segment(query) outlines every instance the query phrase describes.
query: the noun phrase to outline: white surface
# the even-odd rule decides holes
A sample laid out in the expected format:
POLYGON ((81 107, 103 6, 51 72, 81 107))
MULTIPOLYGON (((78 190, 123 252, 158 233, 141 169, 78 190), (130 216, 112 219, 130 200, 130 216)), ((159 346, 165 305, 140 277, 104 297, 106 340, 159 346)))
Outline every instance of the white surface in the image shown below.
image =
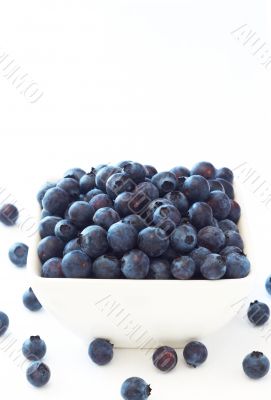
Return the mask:
MULTIPOLYGON (((271 273, 270 258, 270 207, 262 205, 261 201, 270 191, 270 164, 270 84, 271 72, 266 71, 249 49, 234 38, 231 32, 246 23, 270 46, 270 3, 263 1, 174 1, 59 1, 37 1, 20 2, 16 0, 2 6, 0 18, 0 46, 36 81, 45 94, 36 104, 30 104, 0 73, 1 139, 1 186, 11 193, 25 209, 21 214, 31 216, 34 194, 38 185, 49 176, 58 175, 73 164, 87 168, 97 163, 128 158, 160 165, 163 169, 180 163, 189 166, 200 159, 210 159, 218 166, 227 165, 233 168, 244 162, 254 175, 243 184, 251 201, 250 218, 251 234, 255 248, 255 267, 257 271, 254 292, 248 300, 260 299, 271 303, 263 288, 266 275, 271 273), (257 190, 254 181, 258 174, 262 188, 257 190)), ((252 399, 271 388, 271 375, 258 382, 248 380, 241 370, 241 360, 251 350, 262 350, 271 358, 271 323, 261 329, 253 329, 244 317, 246 305, 229 325, 221 331, 204 339, 209 351, 209 358, 205 365, 196 370, 187 369, 181 358, 178 367, 168 375, 163 376, 155 370, 143 352, 122 350, 116 352, 113 363, 104 368, 98 368, 89 361, 84 343, 61 326, 46 313, 31 314, 21 305, 21 294, 27 286, 25 270, 19 271, 8 262, 7 251, 10 244, 21 239, 27 241, 25 226, 6 230, 1 226, 0 308, 7 311, 11 319, 10 332, 16 343, 8 351, 0 341, 1 392, 10 398, 31 399, 88 399, 95 396, 103 400, 120 399, 119 388, 125 378, 136 374, 144 378, 153 386, 152 400, 171 398, 214 399, 241 396, 252 399), (49 345, 46 360, 52 369, 52 378, 48 387, 38 391, 29 386, 10 352, 17 351, 26 337, 36 333, 41 335, 49 345)))

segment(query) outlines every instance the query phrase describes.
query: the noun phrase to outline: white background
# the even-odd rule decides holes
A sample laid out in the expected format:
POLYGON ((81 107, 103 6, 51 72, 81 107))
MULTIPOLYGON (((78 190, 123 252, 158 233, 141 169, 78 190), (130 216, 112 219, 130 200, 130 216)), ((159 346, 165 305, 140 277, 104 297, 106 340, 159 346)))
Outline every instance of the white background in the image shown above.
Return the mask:
MULTIPOLYGON (((155 164, 160 170, 184 163, 189 167, 198 160, 207 159, 219 167, 225 165, 235 168, 244 163, 270 193, 270 128, 271 70, 267 71, 248 46, 230 33, 246 23, 261 43, 271 47, 270 1, 254 0, 227 1, 195 0, 57 1, 17 1, 2 3, 0 17, 0 56, 4 51, 36 82, 45 95, 34 105, 5 77, 0 63, 0 97, 1 115, 0 158, 1 188, 6 192, 19 202, 30 216, 38 186, 50 177, 59 177, 68 167, 79 166, 88 169, 95 164, 128 159, 155 164)), ((86 345, 44 311, 33 314, 24 308, 20 297, 28 285, 26 271, 17 269, 8 261, 7 249, 15 241, 29 239, 23 229, 16 228, 8 229, 1 226, 0 308, 10 316, 10 337, 0 343, 1 395, 8 398, 33 399, 120 399, 119 391, 122 381, 130 376, 139 375, 152 384, 152 400, 185 398, 217 399, 241 396, 251 399, 271 389, 271 374, 259 382, 250 381, 242 372, 241 363, 244 356, 253 350, 262 350, 271 358, 271 324, 262 329, 252 329, 245 317, 246 305, 233 322, 221 331, 203 339, 209 350, 208 363, 196 370, 187 369, 180 356, 178 367, 166 376, 156 371, 141 351, 117 350, 112 364, 99 369, 88 359, 86 345), (45 360, 53 371, 50 383, 40 391, 32 388, 25 379, 25 365, 18 367, 23 359, 14 361, 23 341, 32 334, 39 334, 47 341, 48 353, 45 360)), ((270 207, 264 206, 251 180, 247 183, 242 176, 237 183, 245 186, 250 203, 251 233, 255 246, 253 257, 257 274, 254 291, 246 302, 256 298, 271 303, 264 289, 264 279, 271 273, 270 254, 270 207)))

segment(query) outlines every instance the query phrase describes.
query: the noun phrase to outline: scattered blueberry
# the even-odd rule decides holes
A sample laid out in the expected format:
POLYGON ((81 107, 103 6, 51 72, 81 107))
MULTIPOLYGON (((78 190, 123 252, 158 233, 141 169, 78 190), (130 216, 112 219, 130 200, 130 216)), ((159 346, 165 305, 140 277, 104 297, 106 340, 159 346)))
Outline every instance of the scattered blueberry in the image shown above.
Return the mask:
POLYGON ((7 331, 9 324, 9 320, 8 316, 4 312, 0 311, 0 336, 1 336, 7 331))
POLYGON ((23 305, 31 311, 37 311, 41 309, 42 307, 42 306, 31 288, 29 288, 23 295, 23 305))
POLYGON ((89 356, 94 363, 101 366, 108 364, 112 359, 113 357, 113 346, 110 342, 110 341, 105 339, 97 338, 90 343, 88 351, 89 356))
POLYGON ((27 263, 28 250, 28 246, 23 243, 15 243, 10 247, 9 252, 9 257, 12 263, 19 267, 24 267, 27 263))
POLYGON ((253 352, 247 355, 244 359, 242 365, 243 365, 243 369, 245 373, 249 378, 254 379, 258 379, 264 377, 268 372, 270 367, 270 363, 267 357, 262 353, 257 351, 253 351, 253 352))
POLYGON ((256 326, 260 326, 266 323, 268 320, 270 316, 270 310, 267 304, 260 302, 256 300, 250 304, 247 314, 249 321, 256 326))
POLYGON ((36 387, 41 387, 48 383, 48 382, 50 378, 50 371, 47 365, 39 361, 34 361, 28 368, 26 372, 27 379, 30 383, 31 384, 36 387))
POLYGON ((6 225, 9 226, 11 226, 15 224, 18 218, 19 214, 19 212, 17 208, 12 204, 5 204, 1 206, 0 211, 0 221, 6 225))
POLYGON ((151 389, 149 385, 142 379, 137 377, 132 377, 125 380, 121 387, 121 396, 122 396, 124 400, 145 400, 149 397, 151 393, 151 389))
POLYGON ((46 353, 46 345, 44 341, 39 337, 41 336, 30 336, 30 338, 26 340, 23 344, 22 349, 23 355, 29 360, 33 361, 37 361, 42 359, 46 353))
POLYGON ((187 364, 194 367, 195 368, 199 366, 205 362, 208 356, 208 352, 206 347, 203 343, 196 341, 192 341, 186 345, 183 351, 183 355, 185 360, 187 364))
POLYGON ((175 368, 177 364, 178 359, 176 351, 171 347, 167 346, 162 346, 155 350, 155 351, 152 357, 153 363, 155 367, 161 371, 166 372, 168 372, 175 368))

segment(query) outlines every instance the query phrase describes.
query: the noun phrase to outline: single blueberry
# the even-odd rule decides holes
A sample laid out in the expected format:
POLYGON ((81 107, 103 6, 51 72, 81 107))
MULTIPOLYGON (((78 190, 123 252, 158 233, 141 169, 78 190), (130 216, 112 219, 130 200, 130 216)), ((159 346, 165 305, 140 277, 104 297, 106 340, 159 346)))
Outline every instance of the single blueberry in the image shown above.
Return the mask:
POLYGON ((224 189, 223 185, 215 179, 210 179, 212 180, 208 180, 208 181, 210 188, 210 192, 216 191, 218 190, 224 192, 225 192, 224 189))
POLYGON ((42 307, 42 306, 31 288, 29 288, 23 295, 23 305, 31 311, 37 311, 41 309, 42 307))
POLYGON ((195 202, 190 208, 188 212, 189 217, 191 224, 197 228, 198 229, 200 229, 206 226, 211 226, 213 223, 213 214, 212 209, 207 203, 203 202, 195 202))
POLYGON ((243 368, 244 371, 247 376, 252 379, 258 379, 264 377, 268 372, 270 368, 270 364, 269 360, 262 352, 254 351, 253 352, 247 355, 244 359, 242 364, 243 368))
POLYGON ((9 324, 9 319, 6 313, 5 313, 1 311, 0 312, 0 336, 1 336, 7 331, 9 324))
POLYGON ((42 266, 42 276, 46 278, 60 278, 64 277, 64 275, 62 269, 62 260, 61 258, 53 257, 45 262, 42 266))
POLYGON ((65 212, 65 211, 68 206, 70 199, 69 194, 64 190, 59 187, 54 187, 48 190, 47 190, 43 198, 42 202, 43 208, 50 212, 52 214, 50 215, 63 216, 65 212))
POLYGON ((145 400, 150 396, 151 392, 151 388, 143 379, 136 377, 132 377, 127 379, 123 382, 123 383, 121 387, 121 396, 122 396, 124 400, 145 400))
POLYGON ((68 170, 64 173, 64 178, 71 178, 76 180, 79 181, 80 179, 86 172, 80 168, 72 168, 68 170))
POLYGON ((23 344, 22 349, 23 355, 29 360, 33 361, 37 361, 42 359, 46 353, 47 348, 45 342, 39 337, 41 336, 30 336, 30 338, 26 340, 23 344))
POLYGON ((198 233, 198 245, 204 247, 208 248, 211 252, 216 253, 217 253, 225 246, 226 238, 225 240, 225 235, 221 229, 213 226, 209 226, 202 228, 198 233))
POLYGON ((134 181, 126 174, 122 172, 118 173, 116 173, 110 176, 106 183, 106 191, 109 196, 111 199, 115 199, 120 193, 125 192, 131 192, 135 189, 136 185, 134 181))
POLYGON ((108 207, 113 207, 113 205, 112 201, 108 195, 106 194, 98 194, 92 198, 89 202, 90 206, 96 211, 101 208, 108 207))
POLYGON ((40 222, 39 223, 39 234, 41 238, 42 239, 48 236, 54 236, 55 232, 55 227, 58 222, 62 220, 61 217, 52 216, 48 216, 43 218, 42 218, 40 222))
POLYGON ((62 264, 62 270, 65 277, 70 278, 87 278, 91 276, 92 268, 92 263, 90 257, 86 254, 80 250, 75 250, 68 253, 63 257, 62 264))
POLYGON ((42 200, 47 190, 51 188, 56 186, 56 184, 51 182, 46 182, 40 189, 38 192, 36 197, 41 207, 42 207, 42 200))
POLYGON ((176 258, 172 261, 171 268, 171 272, 174 277, 174 278, 183 280, 190 279, 192 278, 195 273, 196 269, 195 263, 193 259, 191 257, 187 256, 181 256, 177 258, 176 258))
POLYGON ((235 251, 235 252, 228 254, 226 258, 226 265, 227 269, 225 277, 230 278, 236 278, 234 279, 242 278, 246 277, 249 274, 250 270, 250 263, 246 256, 235 251))
POLYGON ((75 250, 79 250, 81 249, 80 244, 79 237, 77 237, 68 242, 65 246, 63 252, 63 256, 70 252, 71 251, 75 250))
POLYGON ((165 196, 165 198, 171 202, 179 211, 182 214, 188 213, 187 212, 189 208, 189 203, 186 197, 182 192, 178 191, 171 191, 173 192, 168 192, 165 196))
POLYGON ((230 200, 226 194, 221 191, 217 190, 211 192, 207 202, 212 209, 214 217, 219 220, 223 220, 227 218, 231 209, 231 205, 230 200))
POLYGON ((169 192, 174 191, 177 185, 177 179, 174 173, 169 171, 164 171, 166 172, 160 172, 156 174, 152 177, 151 182, 158 188, 160 195, 164 195, 169 192))
POLYGON ((70 198, 70 200, 77 200, 79 197, 80 193, 80 189, 78 181, 72 178, 63 178, 57 183, 57 187, 61 188, 62 189, 66 192, 67 192, 70 198))
POLYGON ((150 165, 144 165, 145 170, 146 174, 146 178, 147 178, 151 179, 156 173, 157 175, 157 171, 156 168, 150 165))
POLYGON ((139 183, 144 181, 146 176, 146 171, 143 165, 139 163, 135 162, 126 162, 122 167, 123 172, 129 176, 135 183, 139 183))
POLYGON ((230 199, 234 199, 234 189, 232 184, 228 181, 224 179, 220 178, 216 178, 217 181, 221 183, 223 187, 225 192, 230 199))
POLYGON ((206 347, 203 343, 196 341, 192 341, 187 344, 184 348, 183 353, 184 358, 187 364, 194 367, 195 368, 199 366, 205 362, 208 356, 208 352, 206 347))
POLYGON ((240 255, 244 255, 243 251, 239 248, 235 246, 228 246, 224 247, 221 251, 220 254, 222 257, 226 257, 231 254, 234 253, 236 253, 240 255))
POLYGON ((122 218, 127 216, 133 213, 135 211, 132 209, 133 203, 132 205, 132 200, 134 199, 136 195, 134 193, 128 192, 121 192, 116 198, 114 202, 114 207, 115 209, 122 218))
POLYGON ((190 170, 183 166, 176 166, 174 167, 169 171, 175 174, 173 175, 175 175, 177 179, 181 177, 189 177, 190 175, 190 170))
POLYGON ((200 268, 201 273, 203 277, 209 280, 216 280, 221 278, 225 275, 226 271, 226 264, 223 258, 223 257, 218 254, 211 254, 207 255, 200 268))
POLYGON ((48 382, 50 378, 50 371, 47 365, 41 362, 37 361, 34 361, 27 369, 26 373, 27 379, 33 386, 37 387, 41 387, 48 383, 48 382))
POLYGON ((193 250, 188 254, 193 260, 195 264, 196 269, 195 274, 196 275, 200 274, 200 268, 205 259, 207 255, 211 254, 210 250, 204 247, 198 247, 193 250))
POLYGON ((93 222, 97 225, 98 225, 107 230, 110 226, 119 221, 120 221, 120 217, 118 213, 113 209, 110 207, 104 207, 99 209, 95 212, 95 213, 93 217, 93 222))
POLYGON ((95 185, 95 180, 96 176, 94 171, 91 171, 91 172, 84 175, 80 178, 80 183, 79 181, 80 189, 80 193, 85 194, 89 192, 90 190, 94 189, 95 185))
POLYGON ((37 250, 39 258, 42 264, 51 258, 56 257, 62 257, 63 252, 65 244, 63 241, 55 236, 48 236, 44 238, 39 242, 37 250))
POLYGON ((121 265, 120 261, 117 257, 110 255, 103 255, 95 259, 93 266, 93 275, 95 278, 102 279, 115 279, 120 278, 121 274, 121 265))
POLYGON ((218 225, 219 227, 224 233, 229 230, 233 230, 237 232, 239 232, 239 230, 236 224, 232 221, 228 219, 226 219, 218 222, 218 225))
MULTIPOLYGON (((89 257, 96 258, 106 253, 108 249, 107 233, 105 229, 100 226, 96 225, 92 225, 84 229, 81 233, 79 237, 79 241, 82 251, 86 253, 89 257)), ((117 224, 113 224, 109 229, 113 226, 117 224)))
POLYGON ((12 204, 5 204, 1 206, 0 211, 0 221, 6 225, 9 226, 15 225, 19 215, 19 212, 17 208, 12 204))
POLYGON ((225 238, 226 240, 225 245, 228 246, 233 246, 238 247, 243 250, 244 248, 244 243, 240 234, 234 230, 235 231, 230 230, 225 232, 225 238))
POLYGON ((157 348, 154 353, 152 357, 152 360, 155 367, 161 371, 166 372, 168 372, 175 368, 177 364, 178 359, 176 351, 171 347, 169 346, 162 346, 158 348, 157 348))
POLYGON ((235 200, 231 200, 231 208, 227 218, 237 224, 240 218, 241 214, 241 210, 240 206, 235 200))
POLYGON ((150 257, 158 257, 162 255, 167 249, 169 244, 169 240, 165 232, 161 228, 155 227, 147 227, 139 232, 138 237, 138 245, 139 249, 146 253, 150 257))
POLYGON ((94 363, 101 366, 108 364, 112 359, 113 357, 113 344, 111 344, 109 340, 104 339, 100 338, 97 338, 90 343, 88 351, 89 356, 94 363))
POLYGON ((183 186, 182 191, 190 202, 192 203, 198 201, 203 201, 207 200, 210 194, 210 189, 208 181, 202 176, 200 175, 194 175, 185 179, 183 186))
POLYGON ((267 304, 255 300, 254 302, 250 303, 250 305, 247 314, 249 320, 253 325, 257 326, 261 326, 266 323, 269 319, 270 315, 270 310, 267 304))
POLYGON ((150 263, 149 271, 148 276, 149 279, 171 279, 172 277, 170 265, 170 263, 167 259, 161 258, 153 258, 150 263))
MULTIPOLYGON (((145 198, 145 202, 144 202, 146 205, 146 199, 148 204, 153 200, 154 200, 159 197, 159 192, 158 188, 152 183, 150 182, 141 182, 135 187, 134 192, 135 193, 139 196, 139 192, 143 198, 144 196, 145 198)), ((143 203, 142 199, 141 202, 143 203)))
POLYGON ((9 258, 12 263, 19 267, 23 267, 27 264, 28 248, 29 250, 28 246, 23 243, 15 243, 10 247, 9 252, 9 258))
POLYGON ((95 211, 93 207, 88 203, 84 201, 76 201, 69 207, 68 212, 68 219, 70 219, 74 225, 78 227, 79 228, 84 228, 91 224, 95 211))
POLYGON ((68 242, 73 239, 77 237, 78 233, 78 231, 76 227, 70 220, 64 219, 56 223, 55 230, 55 236, 62 240, 62 241, 67 243, 68 242))
POLYGON ((139 232, 145 228, 146 228, 146 224, 143 218, 136 214, 132 214, 127 216, 123 219, 123 222, 130 224, 139 232))
POLYGON ((191 171, 191 175, 200 175, 207 179, 212 179, 215 177, 216 171, 215 167, 209 162, 203 161, 201 161, 192 167, 191 171))
POLYGON ((170 234, 180 223, 181 221, 181 215, 177 208, 175 206, 171 205, 162 205, 156 209, 153 215, 153 222, 156 226, 161 228, 170 234))
POLYGON ((96 173, 95 183, 97 188, 100 189, 105 192, 106 190, 106 183, 110 176, 121 171, 121 168, 109 165, 102 168, 96 173))
POLYGON ((195 229, 192 225, 188 224, 183 224, 179 226, 172 232, 170 239, 171 245, 175 251, 183 253, 187 253, 191 251, 196 247, 197 243, 197 234, 195 229))
POLYGON ((225 180, 231 183, 233 182, 233 180, 234 176, 232 171, 228 168, 226 167, 224 167, 217 170, 216 171, 216 178, 220 178, 225 180))
POLYGON ((103 194, 103 191, 99 189, 95 188, 91 190, 84 195, 84 201, 89 202, 92 198, 98 194, 103 194))
POLYGON ((265 287, 269 295, 270 294, 271 296, 271 275, 266 279, 265 286, 265 287))
POLYGON ((137 240, 138 234, 135 228, 130 224, 121 221, 111 225, 108 231, 107 238, 109 245, 114 252, 121 255, 136 247, 137 240))
POLYGON ((144 279, 148 275, 149 269, 150 261, 147 255, 142 251, 137 249, 133 249, 127 253, 122 257, 121 264, 121 270, 124 276, 128 279, 144 279))

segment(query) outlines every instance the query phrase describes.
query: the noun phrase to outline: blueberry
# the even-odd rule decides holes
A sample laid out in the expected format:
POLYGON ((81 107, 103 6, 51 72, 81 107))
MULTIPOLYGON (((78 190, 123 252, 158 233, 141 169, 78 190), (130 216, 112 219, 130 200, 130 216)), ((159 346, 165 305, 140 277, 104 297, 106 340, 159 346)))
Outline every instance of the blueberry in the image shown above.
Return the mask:
POLYGON ((9 319, 8 317, 4 312, 0 311, 0 336, 1 336, 7 331, 9 324, 9 319))
POLYGON ((216 170, 215 168, 210 162, 202 161, 193 166, 193 167, 191 170, 191 175, 200 175, 207 179, 213 179, 215 176, 216 170))
POLYGON ((68 242, 73 239, 78 235, 78 231, 74 224, 69 220, 65 219, 64 219, 56 223, 55 230, 55 236, 65 242, 68 242))
POLYGON ((86 278, 91 276, 92 268, 92 263, 90 257, 86 254, 80 250, 75 250, 68 253, 63 257, 62 264, 62 270, 65 277, 70 278, 86 278))
POLYGON ((29 288, 23 295, 23 305, 31 311, 37 311, 41 309, 42 307, 42 306, 31 288, 29 288))
POLYGON ((149 385, 142 379, 137 377, 132 377, 125 380, 121 387, 121 396, 122 396, 124 400, 145 400, 149 397, 151 393, 151 389, 149 385))
POLYGON ((229 182, 226 180, 219 178, 216 179, 216 180, 221 183, 223 187, 225 192, 230 199, 234 199, 234 192, 233 185, 229 182))
POLYGON ((96 175, 95 182, 98 189, 100 189, 104 191, 105 193, 106 189, 106 183, 110 176, 121 171, 121 168, 113 166, 106 166, 102 168, 96 173, 96 175))
POLYGON ((218 219, 219 220, 224 220, 228 216, 231 209, 231 205, 230 200, 226 194, 221 191, 218 190, 216 191, 211 192, 207 202, 212 209, 214 217, 218 219))
POLYGON ((148 203, 149 203, 159 197, 159 191, 158 189, 153 183, 149 182, 141 182, 135 187, 134 192, 138 194, 139 193, 140 193, 142 197, 144 195, 147 201, 144 201, 148 203))
POLYGON ((165 197, 168 200, 178 209, 181 214, 185 214, 188 211, 189 207, 189 203, 186 197, 182 192, 178 191, 174 191, 166 194, 165 197))
POLYGON ((88 350, 89 357, 90 357, 92 361, 98 365, 102 366, 107 364, 112 360, 113 356, 113 344, 111 344, 109 340, 104 339, 100 338, 97 338, 90 343, 88 350))
POLYGON ((243 250, 244 248, 244 244, 242 239, 239 233, 234 230, 230 230, 225 232, 226 243, 226 246, 233 246, 238 247, 243 250))
POLYGON ((80 168, 72 168, 68 170, 64 173, 64 178, 71 178, 76 180, 79 181, 80 179, 86 172, 80 168))
POLYGON ((271 295, 271 275, 266 279, 265 285, 266 291, 269 292, 267 293, 271 295))
POLYGON ((227 218, 237 224, 240 218, 241 214, 241 210, 240 206, 235 200, 231 200, 231 208, 227 218))
POLYGON ((235 246, 227 246, 223 248, 220 253, 221 256, 226 257, 230 254, 234 253, 242 255, 244 255, 242 250, 239 248, 235 246))
POLYGON ((192 203, 198 201, 204 201, 208 199, 210 193, 210 189, 208 181, 203 177, 199 175, 194 175, 190 177, 189 177, 184 181, 182 190, 185 195, 190 202, 192 203))
POLYGON ((180 166, 175 166, 177 167, 173 167, 170 171, 170 172, 174 173, 174 174, 177 179, 181 177, 189 177, 190 175, 190 171, 186 167, 180 166))
POLYGON ((242 254, 238 254, 238 252, 233 252, 229 254, 228 254, 226 258, 226 265, 227 269, 225 277, 230 278, 243 278, 247 276, 249 274, 250 270, 250 263, 246 256, 242 254))
POLYGON ((200 269, 200 268, 207 256, 207 255, 211 254, 210 250, 204 247, 198 247, 190 252, 189 255, 193 260, 196 268, 195 275, 201 274, 200 269))
POLYGON ((79 237, 77 237, 68 242, 65 246, 63 252, 63 256, 70 252, 71 251, 75 250, 79 250, 81 249, 80 244, 79 237))
POLYGON ((80 189, 79 184, 77 180, 72 178, 63 178, 57 183, 57 187, 61 188, 69 194, 70 200, 77 200, 80 194, 80 189))
POLYGON ((145 228, 146 228, 146 224, 143 218, 136 214, 132 214, 127 216, 123 219, 123 222, 130 224, 139 232, 145 228))
POLYGON ((89 202, 92 198, 98 194, 103 194, 103 191, 99 189, 95 188, 86 193, 84 197, 84 201, 85 201, 89 202))
POLYGON ((270 367, 270 363, 268 358, 262 353, 257 351, 253 351, 253 352, 247 355, 244 359, 242 364, 243 368, 244 371, 247 376, 252 379, 258 379, 264 377, 268 372, 270 367))
POLYGON ((169 240, 165 232, 161 228, 155 227, 148 227, 139 232, 138 237, 138 245, 139 249, 146 253, 150 257, 158 257, 162 255, 167 249, 169 244, 169 240))
POLYGON ((154 366, 161 371, 166 372, 168 372, 175 368, 177 364, 178 359, 176 351, 171 347, 167 346, 162 346, 155 350, 154 355, 153 353, 152 359, 154 366))
POLYGON ((207 255, 200 268, 201 273, 203 277, 210 280, 214 280, 222 278, 225 275, 226 271, 226 264, 222 256, 218 254, 210 254, 208 255, 207 255))
POLYGON ((181 221, 181 215, 180 213, 176 207, 172 205, 162 205, 156 209, 153 215, 153 223, 166 231, 168 231, 172 232, 175 228, 175 227, 179 225, 181 221))
POLYGON ((55 227, 58 222, 62 220, 61 219, 60 217, 52 216, 49 216, 42 218, 39 224, 39 234, 42 240, 45 237, 49 236, 53 236, 55 231, 55 227))
POLYGON ((124 160, 119 162, 113 165, 117 166, 115 167, 124 168, 122 167, 128 163, 133 162, 130 160, 124 160))
POLYGON ((44 238, 39 242, 37 250, 39 258, 42 264, 49 259, 55 257, 62 257, 63 251, 65 244, 63 241, 58 238, 54 236, 48 236, 44 238))
POLYGON ((157 175, 157 171, 156 168, 150 165, 144 165, 145 170, 146 174, 146 178, 147 178, 151 179, 156 173, 157 175))
MULTIPOLYGON (((93 226, 89 226, 82 231, 79 237, 79 242, 82 250, 89 256, 93 258, 96 258, 106 253, 108 248, 107 233, 105 229, 100 226, 96 225, 91 225, 93 226)), ((112 225, 113 226, 116 224, 112 225)))
POLYGON ((146 171, 143 165, 139 163, 133 162, 128 162, 122 166, 122 168, 123 172, 129 176, 135 183, 138 183, 143 182, 146 176, 146 171))
POLYGON ((216 253, 217 253, 225 246, 226 238, 225 240, 225 235, 221 229, 216 227, 210 226, 209 226, 202 228, 198 233, 198 245, 204 247, 208 248, 211 252, 216 253))
POLYGON ((254 302, 250 303, 250 305, 247 314, 249 321, 256 326, 261 326, 266 323, 269 319, 270 315, 270 310, 267 304, 255 300, 254 302))
POLYGON ((93 266, 93 275, 95 278, 104 279, 113 279, 120 278, 121 274, 121 265, 120 261, 117 257, 109 255, 103 255, 95 259, 93 266))
POLYGON ((46 353, 46 345, 44 341, 39 337, 41 336, 30 336, 30 338, 26 340, 23 344, 22 349, 23 355, 29 360, 33 361, 37 361, 42 359, 46 353))
POLYGON ((200 229, 206 226, 211 226, 213 223, 213 214, 212 209, 207 203, 203 202, 195 202, 190 208, 188 213, 191 224, 197 228, 198 229, 200 229))
POLYGON ((216 170, 216 178, 220 178, 225 180, 231 183, 233 182, 233 173, 229 168, 225 167, 216 170))
POLYGON ((48 382, 50 378, 50 371, 47 365, 41 362, 37 361, 34 361, 28 368, 26 372, 27 379, 29 383, 36 387, 41 387, 48 383, 48 382))
POLYGON ((172 205, 172 204, 169 199, 163 198, 158 198, 154 200, 148 205, 148 210, 153 216, 153 214, 157 208, 163 205, 172 205))
POLYGON ((104 207, 97 210, 94 215, 93 220, 95 224, 100 226, 107 230, 113 224, 119 221, 120 221, 120 217, 118 213, 113 209, 110 207, 104 207))
POLYGON ((87 193, 95 187, 95 178, 96 176, 94 171, 91 171, 91 172, 84 175, 80 178, 80 182, 79 183, 80 187, 80 191, 82 194, 86 194, 87 193))
POLYGON ((62 259, 57 257, 53 257, 45 262, 42 266, 42 276, 48 278, 60 278, 64 277, 64 275, 62 269, 62 259))
POLYGON ((69 207, 68 214, 68 219, 70 219, 74 225, 75 225, 79 228, 83 228, 91 224, 95 211, 93 207, 88 203, 84 201, 76 201, 69 207))
POLYGON ((9 252, 9 257, 12 263, 19 267, 24 267, 27 263, 28 250, 28 246, 23 243, 15 243, 10 247, 9 252))
POLYGON ((109 196, 106 194, 99 194, 95 196, 89 201, 90 206, 96 211, 101 208, 108 207, 113 207, 113 203, 109 196))
POLYGON ((59 187, 55 187, 50 189, 46 192, 42 201, 43 208, 50 212, 51 214, 52 215, 63 216, 68 205, 70 201, 70 198, 68 193, 64 190, 59 187))
POLYGON ((115 209, 121 217, 124 217, 129 215, 133 213, 132 207, 131 203, 135 196, 135 194, 130 192, 121 192, 116 198, 114 202, 114 207, 115 209))
POLYGON ((208 181, 210 188, 210 192, 217 191, 217 190, 220 191, 225 192, 224 189, 223 185, 218 181, 215 179, 210 179, 212 180, 208 180, 208 181))
POLYGON ((6 225, 9 226, 15 225, 19 215, 19 212, 17 208, 12 204, 4 204, 0 209, 0 221, 6 225))
POLYGON ((134 249, 129 252, 125 254, 124 255, 121 261, 121 269, 124 276, 128 279, 143 279, 148 275, 149 269, 150 261, 148 257, 143 251, 135 249, 134 249))
POLYGON ((175 190, 177 184, 177 180, 175 174, 169 171, 165 171, 167 172, 162 172, 158 173, 152 177, 151 182, 158 188, 160 195, 164 195, 167 193, 175 190))
POLYGON ((170 240, 171 245, 176 252, 186 253, 191 251, 196 247, 197 243, 197 234, 195 229, 192 225, 188 224, 182 224, 175 229, 171 235, 170 240))
POLYGON ((40 189, 38 192, 36 197, 41 207, 42 207, 42 200, 47 190, 51 188, 56 186, 56 184, 51 182, 46 182, 40 189))
POLYGON ((181 256, 177 258, 176 258, 172 261, 171 268, 171 272, 174 277, 174 278, 183 280, 192 278, 195 273, 196 269, 195 263, 193 259, 191 257, 187 256, 181 256))
POLYGON ((171 279, 172 277, 170 266, 170 262, 167 260, 163 258, 153 258, 150 263, 149 271, 148 276, 149 279, 171 279))
POLYGON ((121 255, 128 251, 133 249, 136 245, 137 241, 137 237, 138 235, 136 229, 130 224, 125 223, 121 221, 111 225, 108 231, 107 237, 109 245, 114 252, 121 255))
POLYGON ((116 173, 110 176, 106 183, 106 191, 108 195, 109 195, 111 199, 115 199, 120 193, 125 192, 131 192, 135 189, 136 185, 134 181, 126 174, 122 172, 120 173, 116 173))
POLYGON ((184 348, 183 353, 184 358, 187 364, 194 367, 195 368, 199 366, 205 362, 208 356, 208 352, 206 347, 203 343, 196 341, 192 341, 187 344, 184 348))
POLYGON ((224 233, 229 230, 238 232, 239 230, 236 224, 232 221, 228 219, 226 219, 218 222, 219 227, 224 233))

